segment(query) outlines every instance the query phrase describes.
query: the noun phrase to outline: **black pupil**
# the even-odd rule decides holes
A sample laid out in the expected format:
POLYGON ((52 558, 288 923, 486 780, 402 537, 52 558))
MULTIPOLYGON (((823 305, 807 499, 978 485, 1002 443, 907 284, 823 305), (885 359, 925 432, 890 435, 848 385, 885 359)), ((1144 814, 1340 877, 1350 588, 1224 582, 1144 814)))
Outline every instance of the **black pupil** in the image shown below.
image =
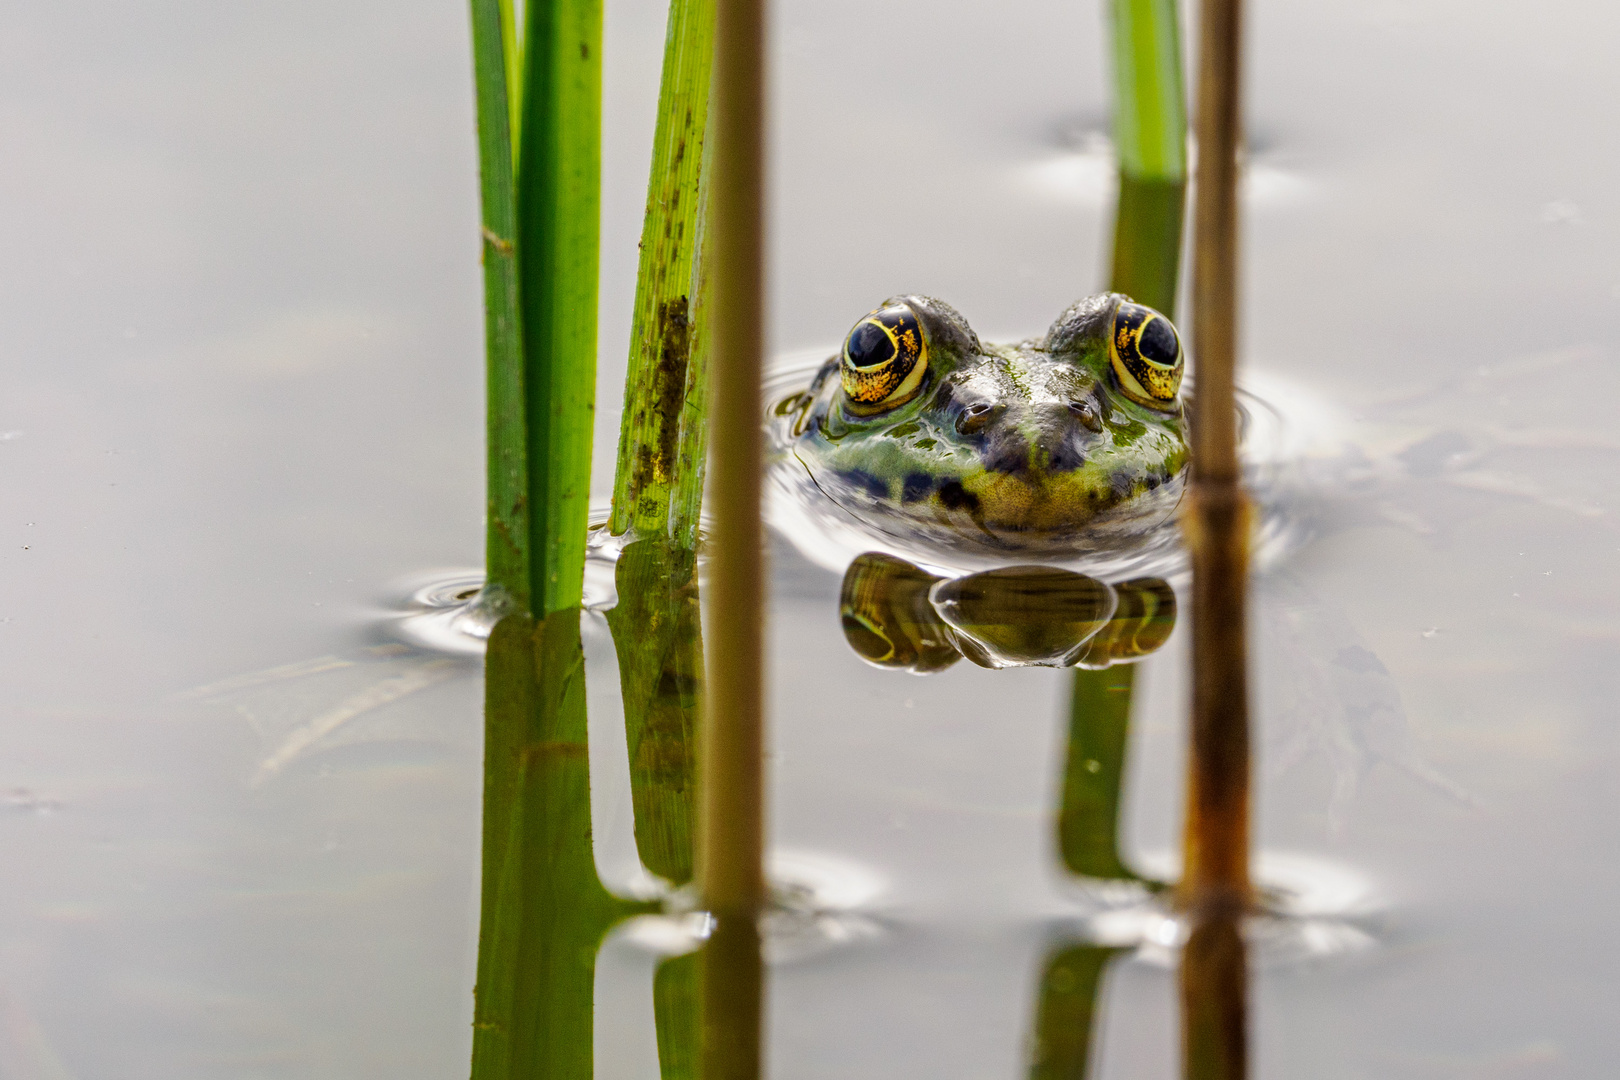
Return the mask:
POLYGON ((881 364, 894 357, 895 347, 889 335, 880 327, 870 322, 864 322, 850 334, 846 347, 846 353, 851 365, 857 368, 870 368, 881 364))
POLYGON ((1174 366, 1179 350, 1176 334, 1167 321, 1161 318, 1154 318, 1148 324, 1141 334, 1138 344, 1138 351, 1143 358, 1162 366, 1174 366))

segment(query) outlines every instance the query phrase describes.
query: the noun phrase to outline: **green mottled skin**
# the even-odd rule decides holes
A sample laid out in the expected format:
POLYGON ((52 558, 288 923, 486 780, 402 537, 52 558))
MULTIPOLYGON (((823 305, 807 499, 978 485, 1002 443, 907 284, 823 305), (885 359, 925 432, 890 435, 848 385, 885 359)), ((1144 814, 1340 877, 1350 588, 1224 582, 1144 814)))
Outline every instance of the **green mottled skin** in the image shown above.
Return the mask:
POLYGON ((820 369, 808 390, 777 405, 777 414, 793 419, 793 452, 827 496, 876 530, 950 546, 1054 555, 1101 546, 1147 532, 1166 520, 1179 500, 1188 457, 1179 398, 1161 410, 1138 404, 1121 391, 1108 352, 1117 293, 1080 300, 1065 312, 1042 339, 1004 346, 982 344, 960 315, 939 301, 917 295, 894 298, 917 312, 928 340, 928 373, 913 399, 879 415, 860 416, 846 402, 836 357, 820 369))

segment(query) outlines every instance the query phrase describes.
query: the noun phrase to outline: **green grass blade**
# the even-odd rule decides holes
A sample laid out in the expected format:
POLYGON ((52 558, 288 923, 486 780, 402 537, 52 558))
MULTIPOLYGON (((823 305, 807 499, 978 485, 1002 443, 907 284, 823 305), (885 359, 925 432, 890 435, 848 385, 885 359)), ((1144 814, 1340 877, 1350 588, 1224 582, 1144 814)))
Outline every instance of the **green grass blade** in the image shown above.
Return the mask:
POLYGON ((1179 275, 1186 175, 1186 111, 1175 0, 1113 0, 1111 10, 1116 100, 1114 129, 1120 169, 1120 186, 1116 215, 1110 287, 1174 318, 1179 275))
POLYGON ((698 1048, 700 1015, 700 953, 690 953, 665 960, 657 967, 654 979, 654 1010, 660 1072, 660 1080, 698 1080, 698 1048))
POLYGON ((715 21, 715 0, 671 0, 654 146, 643 231, 615 484, 612 530, 617 535, 633 527, 640 535, 672 537, 690 545, 695 537, 696 499, 680 497, 701 489, 706 443, 706 357, 696 345, 703 166, 715 21))
POLYGON ((523 86, 522 37, 516 24, 513 0, 498 0, 506 84, 512 91, 508 100, 508 111, 512 152, 512 164, 515 169, 520 142, 522 99, 519 89, 523 86))
POLYGON ((529 540, 527 452, 522 338, 516 248, 516 207, 508 100, 514 87, 508 82, 502 16, 509 17, 509 0, 472 0, 471 9, 481 191, 486 333, 488 424, 487 523, 487 569, 489 585, 526 610, 529 596, 529 540))
POLYGON ((532 609, 538 618, 580 604, 588 507, 594 402, 598 272, 602 10, 600 0, 532 0, 527 6, 525 85, 517 205, 517 242, 526 364, 525 394, 528 418, 530 587, 532 609))
POLYGON ((1186 175, 1186 112, 1175 0, 1112 0, 1111 12, 1116 100, 1114 133, 1123 171, 1140 179, 1183 180, 1186 175))

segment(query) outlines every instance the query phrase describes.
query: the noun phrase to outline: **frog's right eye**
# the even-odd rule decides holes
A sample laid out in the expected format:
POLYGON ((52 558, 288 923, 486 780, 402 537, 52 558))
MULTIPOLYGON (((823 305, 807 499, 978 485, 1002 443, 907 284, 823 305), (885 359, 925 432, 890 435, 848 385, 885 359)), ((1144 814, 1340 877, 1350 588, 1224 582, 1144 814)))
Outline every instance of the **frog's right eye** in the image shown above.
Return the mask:
POLYGON ((916 314, 907 305, 898 304, 872 312, 856 324, 845 341, 840 364, 841 378, 847 404, 857 413, 868 414, 889 410, 911 400, 920 389, 927 369, 928 351, 926 339, 916 314))
POLYGON ((1116 309, 1110 341, 1110 357, 1116 377, 1125 395, 1138 403, 1159 409, 1174 408, 1185 365, 1185 359, 1178 335, 1168 319, 1152 309, 1122 299, 1116 309))

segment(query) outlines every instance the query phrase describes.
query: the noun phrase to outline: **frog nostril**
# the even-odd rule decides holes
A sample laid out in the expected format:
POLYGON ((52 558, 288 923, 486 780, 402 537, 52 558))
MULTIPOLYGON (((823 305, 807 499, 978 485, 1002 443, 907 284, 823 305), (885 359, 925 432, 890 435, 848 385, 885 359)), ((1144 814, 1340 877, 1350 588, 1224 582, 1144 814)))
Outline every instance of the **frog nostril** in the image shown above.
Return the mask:
POLYGON ((989 403, 979 402, 967 406, 956 420, 956 428, 960 434, 969 435, 979 432, 991 422, 997 410, 989 403))
POLYGON ((1077 417, 1082 425, 1095 433, 1100 433, 1104 427, 1098 409, 1089 398, 1068 402, 1068 410, 1077 417))

